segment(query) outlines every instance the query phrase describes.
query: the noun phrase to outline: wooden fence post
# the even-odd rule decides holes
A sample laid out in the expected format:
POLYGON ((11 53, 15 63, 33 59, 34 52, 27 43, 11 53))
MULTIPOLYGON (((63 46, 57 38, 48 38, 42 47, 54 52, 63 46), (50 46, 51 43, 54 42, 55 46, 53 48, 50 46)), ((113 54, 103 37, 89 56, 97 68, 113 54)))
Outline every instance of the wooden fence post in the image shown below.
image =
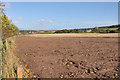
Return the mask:
POLYGON ((7 40, 6 41, 6 49, 8 54, 7 55, 9 67, 9 77, 12 78, 14 77, 12 73, 13 71, 13 67, 12 63, 13 65, 12 60, 12 53, 11 53, 9 44, 7 40))
POLYGON ((23 70, 22 65, 19 65, 17 68, 17 78, 24 78, 22 77, 23 75, 23 70))

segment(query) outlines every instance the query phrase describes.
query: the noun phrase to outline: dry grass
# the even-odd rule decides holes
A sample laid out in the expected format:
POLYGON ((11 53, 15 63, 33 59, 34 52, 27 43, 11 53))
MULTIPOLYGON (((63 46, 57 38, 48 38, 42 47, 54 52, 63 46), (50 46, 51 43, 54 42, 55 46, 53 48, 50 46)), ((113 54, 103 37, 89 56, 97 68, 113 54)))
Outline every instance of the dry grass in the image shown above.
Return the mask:
POLYGON ((35 74, 34 76, 33 74, 30 70, 29 72, 29 69, 26 68, 27 66, 22 65, 22 61, 20 64, 19 58, 15 56, 17 55, 14 54, 16 46, 15 45, 15 37, 11 37, 11 38, 6 39, 4 44, 3 45, 2 61, 2 78, 20 78, 19 76, 21 76, 21 78, 32 78, 36 78, 35 74), (19 68, 23 69, 23 71, 19 70, 19 68), (23 67, 18 67, 21 66, 23 67), (19 73, 21 74, 18 74, 19 73))
POLYGON ((94 33, 65 33, 67 34, 63 33, 65 34, 36 34, 26 35, 26 36, 39 37, 120 37, 117 35, 120 35, 120 34, 116 33, 110 33, 106 34, 94 33))

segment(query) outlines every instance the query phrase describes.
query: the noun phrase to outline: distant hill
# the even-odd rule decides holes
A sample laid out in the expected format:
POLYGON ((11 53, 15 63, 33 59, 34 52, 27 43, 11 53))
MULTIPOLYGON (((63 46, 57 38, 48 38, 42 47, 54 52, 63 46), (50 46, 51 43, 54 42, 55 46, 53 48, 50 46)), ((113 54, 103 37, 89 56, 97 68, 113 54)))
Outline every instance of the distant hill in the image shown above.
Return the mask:
POLYGON ((101 28, 120 28, 120 25, 110 25, 112 26, 108 26, 98 27, 101 28))
POLYGON ((119 33, 120 31, 119 27, 120 29, 120 25, 112 25, 110 26, 96 27, 92 28, 88 28, 76 29, 71 29, 67 30, 69 29, 59 30, 55 31, 55 33, 119 33))
POLYGON ((119 27, 120 29, 120 25, 110 25, 112 26, 107 26, 97 27, 98 29, 93 28, 89 28, 75 29, 71 29, 57 30, 20 30, 20 34, 47 34, 60 33, 83 33, 90 32, 95 33, 93 32, 98 33, 115 33, 119 32, 118 29, 119 27))

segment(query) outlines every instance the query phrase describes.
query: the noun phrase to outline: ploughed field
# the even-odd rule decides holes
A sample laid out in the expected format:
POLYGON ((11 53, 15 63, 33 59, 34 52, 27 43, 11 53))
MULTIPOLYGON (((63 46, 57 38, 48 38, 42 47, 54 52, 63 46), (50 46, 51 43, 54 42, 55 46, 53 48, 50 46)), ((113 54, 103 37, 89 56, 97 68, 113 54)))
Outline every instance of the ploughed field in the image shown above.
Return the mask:
POLYGON ((109 38, 108 37, 104 38, 100 37, 59 37, 45 37, 41 36, 37 37, 31 36, 17 36, 16 39, 16 48, 17 46, 16 53, 15 53, 20 60, 25 64, 27 64, 29 69, 33 72, 34 72, 37 77, 42 78, 97 78, 114 78, 118 76, 118 52, 118 38, 113 37, 109 38))

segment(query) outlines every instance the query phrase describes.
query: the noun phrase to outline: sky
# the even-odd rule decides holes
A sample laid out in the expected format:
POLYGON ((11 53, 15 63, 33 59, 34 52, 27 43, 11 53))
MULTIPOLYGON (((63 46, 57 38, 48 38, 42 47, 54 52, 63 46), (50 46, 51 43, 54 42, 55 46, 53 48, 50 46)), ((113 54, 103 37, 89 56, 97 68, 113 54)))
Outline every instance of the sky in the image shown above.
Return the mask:
POLYGON ((5 5, 6 3, 5 13, 8 15, 9 19, 12 19, 12 22, 21 30, 51 30, 68 29, 74 29, 85 28, 89 28, 97 26, 99 27, 109 25, 114 25, 118 24, 118 2, 6 2, 5 5))
POLYGON ((119 2, 120 0, 0 0, 3 2, 119 2))

